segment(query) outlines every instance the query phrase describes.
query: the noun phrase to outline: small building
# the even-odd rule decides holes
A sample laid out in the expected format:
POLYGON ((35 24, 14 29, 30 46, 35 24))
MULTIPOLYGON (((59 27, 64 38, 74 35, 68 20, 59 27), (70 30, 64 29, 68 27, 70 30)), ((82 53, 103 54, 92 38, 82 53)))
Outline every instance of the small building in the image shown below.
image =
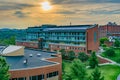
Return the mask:
POLYGON ((9 74, 10 72, 10 80, 62 80, 62 72, 61 65, 62 61, 61 56, 62 55, 54 53, 50 52, 44 52, 39 50, 31 49, 24 49, 24 47, 22 46, 16 46, 10 45, 12 46, 0 46, 0 55, 4 56, 6 59, 6 60, 10 67, 9 74))

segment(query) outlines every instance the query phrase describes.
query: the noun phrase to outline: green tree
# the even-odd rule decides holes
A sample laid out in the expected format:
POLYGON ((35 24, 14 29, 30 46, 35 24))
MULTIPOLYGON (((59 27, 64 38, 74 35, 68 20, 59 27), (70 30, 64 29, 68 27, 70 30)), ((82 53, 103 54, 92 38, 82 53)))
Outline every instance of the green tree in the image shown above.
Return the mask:
POLYGON ((117 38, 114 43, 115 48, 116 47, 120 47, 120 42, 117 38))
POLYGON ((104 80, 104 79, 103 75, 101 78, 101 71, 98 71, 100 70, 96 67, 94 71, 93 72, 92 74, 91 72, 92 78, 91 76, 91 80, 104 80))
POLYGON ((86 68, 83 64, 79 59, 74 59, 71 66, 71 76, 75 79, 82 80, 86 80, 86 74, 87 76, 86 72, 86 68))
POLYGON ((62 56, 62 59, 65 59, 66 57, 66 53, 65 49, 61 49, 60 51, 62 56))
POLYGON ((69 51, 68 54, 68 58, 69 60, 73 60, 75 57, 75 52, 73 51, 69 51))
POLYGON ((73 80, 71 74, 65 73, 62 79, 65 80, 73 80))
POLYGON ((80 52, 79 54, 78 52, 78 57, 82 62, 87 61, 89 57, 88 58, 88 54, 87 56, 84 52, 80 52))
POLYGON ((64 75, 65 71, 65 64, 66 63, 62 62, 62 72, 64 75))
POLYGON ((92 52, 89 62, 89 66, 92 68, 96 68, 94 67, 98 66, 98 60, 95 52, 92 52))
POLYGON ((110 40, 106 37, 104 37, 100 39, 100 45, 104 44, 105 41, 109 41, 110 40))
POLYGON ((115 56, 115 52, 113 48, 110 48, 108 49, 104 52, 105 56, 111 57, 115 56))
POLYGON ((6 62, 5 57, 4 59, 1 55, 0 58, 0 80, 9 80, 9 72, 8 74, 9 67, 7 63, 6 62))
POLYGON ((6 45, 15 45, 15 36, 13 36, 8 39, 4 39, 0 41, 1 44, 6 45))

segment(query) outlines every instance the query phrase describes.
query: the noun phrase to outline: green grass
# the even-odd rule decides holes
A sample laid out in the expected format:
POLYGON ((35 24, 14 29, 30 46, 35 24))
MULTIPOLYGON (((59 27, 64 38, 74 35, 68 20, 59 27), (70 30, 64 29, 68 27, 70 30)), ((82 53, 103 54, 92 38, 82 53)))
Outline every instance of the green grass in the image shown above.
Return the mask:
POLYGON ((114 48, 115 52, 115 56, 111 57, 105 56, 104 53, 100 56, 102 56, 110 59, 118 63, 120 63, 120 48, 114 48))
MULTIPOLYGON (((105 66, 100 66, 99 68, 102 74, 102 76, 106 77, 105 78, 104 80, 116 80, 117 77, 120 73, 120 67, 116 65, 103 65, 105 66)), ((70 73, 71 71, 70 70, 71 62, 64 61, 65 65, 65 72, 70 73)), ((87 69, 87 76, 90 76, 92 71, 95 69, 87 69)))

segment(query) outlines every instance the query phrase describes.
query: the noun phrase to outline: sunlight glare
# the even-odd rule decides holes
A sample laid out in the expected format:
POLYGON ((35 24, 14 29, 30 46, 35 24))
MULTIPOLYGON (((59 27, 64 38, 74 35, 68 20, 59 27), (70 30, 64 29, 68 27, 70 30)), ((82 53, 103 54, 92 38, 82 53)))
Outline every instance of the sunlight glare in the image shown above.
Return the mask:
POLYGON ((46 11, 53 9, 52 8, 52 7, 49 2, 45 1, 47 2, 42 2, 41 5, 42 9, 46 11))

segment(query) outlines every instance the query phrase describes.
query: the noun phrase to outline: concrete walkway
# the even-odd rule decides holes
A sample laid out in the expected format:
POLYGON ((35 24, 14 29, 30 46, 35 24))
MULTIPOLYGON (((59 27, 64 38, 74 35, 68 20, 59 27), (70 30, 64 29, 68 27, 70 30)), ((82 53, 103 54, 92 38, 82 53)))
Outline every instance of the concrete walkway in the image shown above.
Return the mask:
POLYGON ((120 73, 119 76, 118 75, 117 80, 120 80, 120 73))
MULTIPOLYGON (((101 48, 97 54, 98 57, 105 59, 111 62, 112 63, 108 63, 100 64, 98 65, 105 65, 109 64, 116 65, 120 66, 120 64, 115 62, 116 61, 110 60, 112 59, 105 58, 99 55, 103 52, 105 51, 101 48)), ((117 80, 120 80, 120 73, 117 78, 117 80)))
MULTIPOLYGON (((114 61, 107 58, 105 58, 99 55, 97 55, 97 56, 107 60, 111 62, 112 63, 108 63, 100 64, 98 65, 106 65, 111 64, 112 65, 116 65, 120 66, 120 64, 119 64, 114 61)), ((117 78, 117 80, 120 80, 120 73, 117 78)))

